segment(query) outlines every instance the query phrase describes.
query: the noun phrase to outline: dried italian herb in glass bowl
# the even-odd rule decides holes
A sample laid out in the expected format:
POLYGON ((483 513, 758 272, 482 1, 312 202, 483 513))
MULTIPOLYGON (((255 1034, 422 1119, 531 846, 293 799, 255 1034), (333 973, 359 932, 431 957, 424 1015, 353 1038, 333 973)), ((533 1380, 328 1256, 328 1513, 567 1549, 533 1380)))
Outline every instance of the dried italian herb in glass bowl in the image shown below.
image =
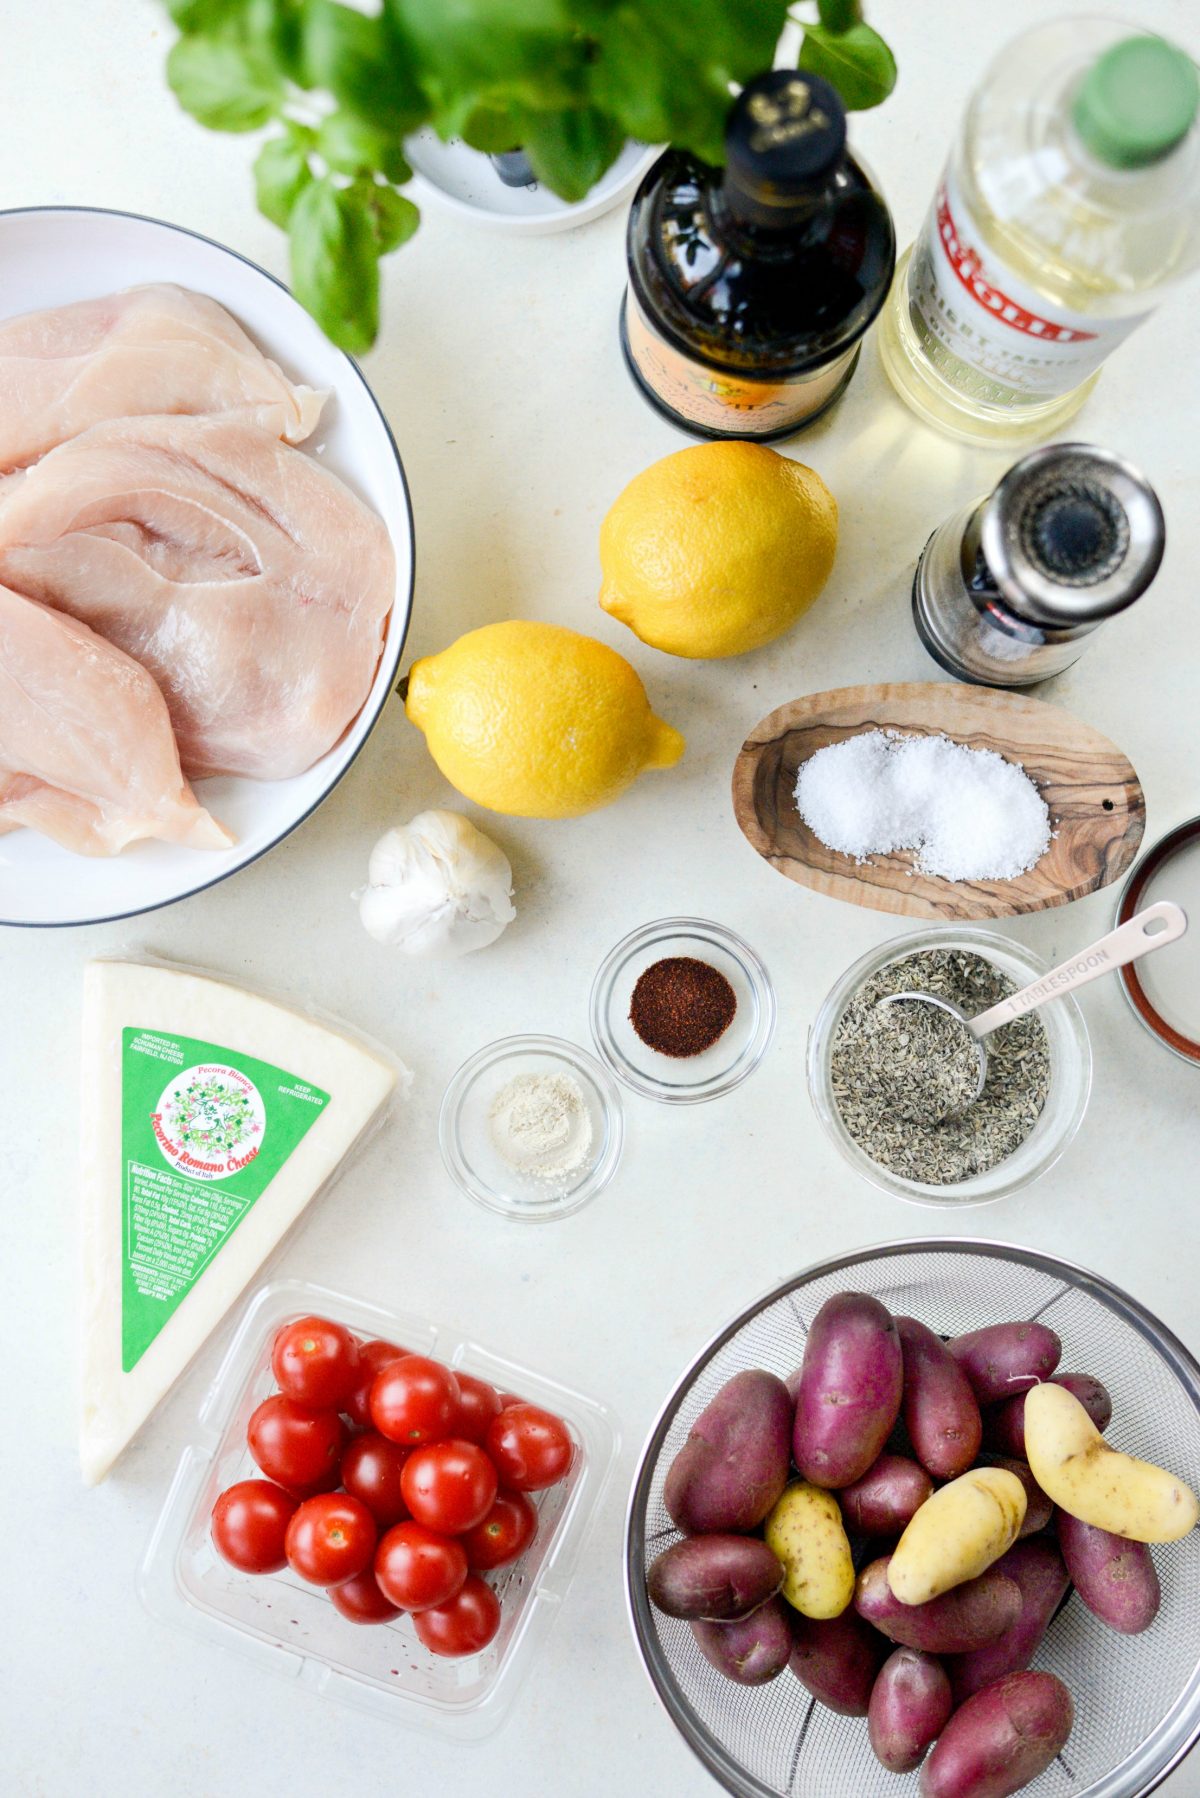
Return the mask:
POLYGON ((1044 964, 1024 947, 1000 935, 964 925, 942 925, 887 942, 855 963, 839 980, 823 1004, 808 1038, 809 1091, 822 1125, 850 1164, 869 1181, 903 1199, 932 1206, 987 1203, 1032 1182, 1056 1161, 1079 1128, 1091 1085, 1091 1055, 1082 1013, 1069 995, 1003 1028, 988 1038, 988 1076, 979 1099, 945 1116, 922 1117, 897 1100, 897 1055, 912 1055, 914 1091, 925 1074, 919 1057, 935 1051, 935 1043, 912 1039, 886 1011, 917 1012, 918 1007, 877 1008, 879 999, 896 992, 923 991, 952 1000, 971 1016, 1046 971, 1044 964))

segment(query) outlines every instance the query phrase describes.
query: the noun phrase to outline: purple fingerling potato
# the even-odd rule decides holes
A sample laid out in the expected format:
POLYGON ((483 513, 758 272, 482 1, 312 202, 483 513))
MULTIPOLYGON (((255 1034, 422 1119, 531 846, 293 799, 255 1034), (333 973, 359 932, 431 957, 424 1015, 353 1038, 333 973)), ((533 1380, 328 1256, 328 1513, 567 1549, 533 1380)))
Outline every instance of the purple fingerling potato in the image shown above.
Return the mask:
POLYGON ((1018 1617, 1000 1638, 975 1650, 954 1656, 946 1663, 957 1705, 1006 1676, 1028 1667, 1068 1587, 1068 1575, 1062 1554, 1051 1538, 1040 1537, 1016 1543, 989 1571, 1000 1574, 1017 1587, 1021 1602, 1018 1617))
POLYGON ((1016 1623, 1021 1611, 1021 1594, 1015 1583, 998 1571, 999 1565, 925 1603, 916 1605, 903 1605, 890 1590, 887 1573, 891 1555, 871 1561, 858 1575, 853 1603, 858 1615, 894 1642, 929 1653, 959 1654, 982 1647, 1000 1637, 1016 1623))
POLYGON ((1025 1488, 1027 1504, 1025 1516, 1018 1534, 1018 1541, 1037 1534, 1048 1526, 1054 1516, 1054 1505, 1037 1483, 1028 1465, 1024 1460, 1005 1455, 988 1453, 980 1457, 982 1464, 1003 1468, 1015 1475, 1025 1488))
POLYGON ((1083 1604, 1106 1625, 1124 1634, 1138 1634, 1148 1628, 1158 1613, 1161 1595, 1158 1577, 1149 1547, 1087 1524, 1060 1510, 1057 1525, 1058 1540, 1068 1573, 1083 1604))
POLYGON ((861 1619, 851 1608, 834 1619, 817 1621, 797 1613, 792 1620, 793 1646, 789 1662, 792 1672, 818 1701, 843 1716, 867 1717, 874 1681, 889 1648, 884 1638, 861 1619))
POLYGON ((716 1670, 739 1684, 760 1685, 774 1678, 787 1666, 793 1647, 792 1629, 787 1608, 780 1599, 774 1598, 746 1617, 723 1624, 698 1620, 691 1623, 692 1632, 703 1655, 716 1670))
POLYGON ((647 1570, 647 1587, 651 1600, 663 1613, 677 1618, 728 1621, 746 1616, 779 1591, 784 1579, 784 1566, 761 1539, 731 1533, 690 1536, 664 1550, 647 1570))
POLYGON ((903 1646, 890 1655, 880 1671, 871 1692, 868 1711, 868 1730, 871 1747, 883 1767, 900 1774, 917 1768, 948 1721, 953 1707, 950 1682, 938 1658, 903 1646))
POLYGON ((1061 1341, 1052 1329, 1036 1321, 994 1324, 953 1338, 947 1345, 952 1356, 962 1367, 980 1404, 996 1403, 1025 1391, 1053 1374, 1061 1356, 1061 1341))
MULTIPOLYGON (((1024 1431, 1025 1394, 1021 1393, 996 1406, 985 1418, 985 1436, 988 1443, 1002 1453, 1022 1458, 1025 1454, 1024 1431)), ((1082 1404, 1095 1425, 1103 1433, 1112 1418, 1112 1400, 1102 1382, 1090 1375, 1069 1373, 1054 1374, 1052 1382, 1070 1391, 1082 1404)))
POLYGON ((918 1319, 898 1315, 895 1320, 902 1347, 903 1367, 902 1417, 918 1460, 936 1479, 952 1480, 968 1470, 975 1462, 982 1440, 982 1420, 979 1406, 966 1372, 937 1335, 918 1319))
POLYGON ((1041 1672, 1016 1672, 983 1689, 954 1712, 921 1770, 919 1786, 920 1798, 1010 1798, 1044 1771, 1067 1744, 1075 1712, 1068 1689, 1052 1674, 1041 1672))
POLYGON ((933 1493, 933 1483, 928 1473, 914 1460, 884 1451, 861 1478, 837 1493, 846 1528, 864 1537, 898 1537, 919 1508, 933 1493))
POLYGON ((692 1533, 750 1531, 761 1523, 781 1495, 789 1475, 792 1404, 782 1379, 762 1370, 747 1370, 732 1377, 700 1414, 667 1473, 662 1497, 668 1514, 680 1529, 692 1533))
POLYGON ((834 1489, 853 1484, 864 1475, 881 1452, 899 1413, 903 1381, 901 1345, 895 1323, 883 1304, 866 1294, 847 1292, 832 1296, 818 1311, 809 1332, 797 1390, 792 1452, 802 1476, 813 1484, 834 1489))

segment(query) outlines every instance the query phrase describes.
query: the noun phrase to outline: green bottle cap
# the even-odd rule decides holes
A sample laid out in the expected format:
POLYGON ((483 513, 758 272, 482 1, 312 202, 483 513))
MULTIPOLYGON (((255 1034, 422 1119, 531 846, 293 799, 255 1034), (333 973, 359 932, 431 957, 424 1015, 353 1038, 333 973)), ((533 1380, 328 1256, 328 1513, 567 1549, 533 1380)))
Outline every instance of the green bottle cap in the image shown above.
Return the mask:
POLYGON ((1195 65, 1186 53, 1159 36, 1139 35, 1120 40, 1097 59, 1085 77, 1074 104, 1073 122, 1087 148, 1102 161, 1119 169, 1146 166, 1166 156, 1190 130, 1200 105, 1200 83, 1195 65))

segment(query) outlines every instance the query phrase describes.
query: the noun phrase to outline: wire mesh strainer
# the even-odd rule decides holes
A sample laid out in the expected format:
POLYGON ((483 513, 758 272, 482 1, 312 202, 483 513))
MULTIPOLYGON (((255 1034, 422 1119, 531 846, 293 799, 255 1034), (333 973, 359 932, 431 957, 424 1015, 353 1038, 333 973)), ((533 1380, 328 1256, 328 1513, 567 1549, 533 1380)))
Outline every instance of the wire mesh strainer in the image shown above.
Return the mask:
MULTIPOLYGON (((678 1534, 661 1501, 665 1474, 697 1415, 734 1373, 757 1366, 786 1377, 800 1364, 808 1325, 825 1299, 847 1288, 873 1294, 894 1311, 915 1315, 945 1336, 1008 1319, 1043 1318, 1063 1339, 1062 1368, 1097 1374, 1112 1393, 1115 1416, 1105 1435, 1113 1446, 1163 1464, 1200 1489, 1200 1364, 1152 1314, 1099 1276, 1032 1250, 984 1240, 912 1240, 861 1250, 815 1266, 756 1302, 715 1338, 682 1377, 649 1436, 632 1490, 627 1522, 626 1589, 635 1636, 647 1672, 676 1726, 711 1773, 739 1798, 915 1798, 918 1775, 895 1776, 875 1761, 862 1719, 847 1719, 817 1705, 789 1670, 763 1687, 741 1687, 718 1674, 700 1654, 688 1625, 655 1611, 645 1593, 645 1571, 650 1561, 678 1534)), ((1161 1613, 1141 1637, 1124 1637, 1098 1622, 1073 1593, 1050 1626, 1032 1664, 1061 1676, 1075 1699, 1075 1727, 1061 1757, 1027 1790, 1040 1798, 1133 1798, 1157 1786, 1200 1733, 1200 1531, 1186 1540, 1153 1548, 1163 1592, 1161 1613)))

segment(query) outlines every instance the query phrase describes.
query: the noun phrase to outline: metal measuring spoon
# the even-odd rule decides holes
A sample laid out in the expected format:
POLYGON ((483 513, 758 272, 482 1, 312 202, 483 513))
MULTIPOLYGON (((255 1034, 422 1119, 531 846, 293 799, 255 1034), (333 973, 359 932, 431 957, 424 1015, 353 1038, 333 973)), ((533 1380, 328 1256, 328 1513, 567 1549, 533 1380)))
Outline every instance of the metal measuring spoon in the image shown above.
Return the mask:
MULTIPOLYGON (((971 1043, 979 1070, 975 1088, 966 1104, 974 1103, 982 1094, 987 1072, 987 1055, 984 1040, 991 1032, 1034 1009, 1181 937, 1189 925, 1184 909, 1169 901, 1160 901, 1142 910, 1128 921, 1034 981, 974 1017, 968 1017, 956 1004, 942 997, 913 990, 885 996, 878 1001, 878 1009, 899 1003, 915 1003, 935 1007, 955 1020, 971 1043)), ((923 1122, 936 1122, 957 1112, 925 1113, 923 1122)))

